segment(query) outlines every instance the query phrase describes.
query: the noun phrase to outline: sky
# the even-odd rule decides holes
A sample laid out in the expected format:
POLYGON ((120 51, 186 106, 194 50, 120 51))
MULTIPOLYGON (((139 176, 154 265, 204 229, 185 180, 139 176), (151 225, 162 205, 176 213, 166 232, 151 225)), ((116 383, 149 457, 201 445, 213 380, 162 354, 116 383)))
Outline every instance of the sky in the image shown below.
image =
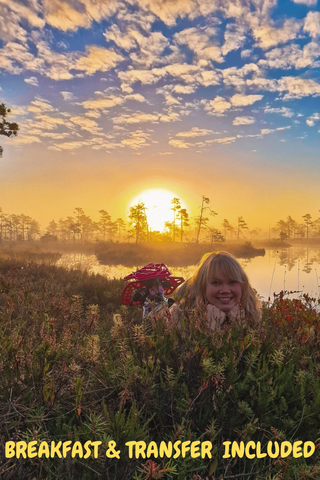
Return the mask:
POLYGON ((43 228, 52 220, 72 216, 75 208, 80 207, 96 221, 103 208, 115 219, 121 217, 126 221, 131 200, 151 189, 166 190, 182 200, 192 216, 198 215, 202 196, 210 197, 210 206, 218 214, 211 222, 218 229, 225 217, 234 225, 238 216, 243 216, 250 228, 265 227, 289 216, 302 223, 302 215, 309 213, 315 218, 319 217, 320 61, 320 3, 316 0, 53 0, 0 0, 0 101, 12 110, 8 120, 18 122, 20 129, 17 138, 0 138, 4 151, 0 164, 0 206, 4 212, 29 215, 39 221, 43 228))

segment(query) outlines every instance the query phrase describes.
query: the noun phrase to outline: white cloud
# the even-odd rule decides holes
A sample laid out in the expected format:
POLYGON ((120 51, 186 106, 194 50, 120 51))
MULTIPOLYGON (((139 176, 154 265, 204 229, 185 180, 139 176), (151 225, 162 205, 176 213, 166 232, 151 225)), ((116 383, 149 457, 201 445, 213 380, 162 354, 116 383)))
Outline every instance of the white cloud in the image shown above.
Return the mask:
POLYGON ((37 115, 35 120, 27 119, 22 123, 20 123, 20 133, 24 135, 43 136, 46 131, 51 131, 57 129, 57 127, 65 127, 69 128, 68 122, 61 118, 57 118, 51 117, 47 115, 37 115))
POLYGON ((261 134, 264 135, 265 135, 278 131, 286 130, 291 128, 291 126, 287 126, 285 127, 279 127, 275 129, 261 129, 261 134))
POLYGON ((21 44, 13 42, 7 43, 0 51, 0 67, 13 74, 19 74, 24 70, 30 70, 46 76, 56 81, 63 80, 71 80, 74 75, 70 72, 74 69, 83 72, 77 76, 92 75, 98 71, 106 71, 116 66, 124 58, 113 51, 92 45, 86 48, 85 54, 78 52, 59 53, 51 50, 48 44, 43 41, 38 41, 37 46, 38 56, 36 57, 30 53, 26 44, 21 44))
POLYGON ((10 10, 9 7, 0 3, 0 40, 3 40, 5 42, 13 41, 18 40, 16 41, 26 42, 27 34, 26 30, 19 25, 19 16, 15 13, 10 10))
POLYGON ((192 86, 176 85, 172 87, 172 91, 179 94, 189 94, 194 93, 196 87, 192 86))
POLYGON ((169 75, 182 81, 189 84, 194 84, 195 80, 195 76, 199 71, 199 67, 195 65, 190 65, 186 63, 174 63, 158 68, 154 68, 150 70, 138 70, 132 69, 125 72, 119 72, 118 75, 121 80, 125 85, 129 85, 139 81, 143 84, 153 84, 157 83, 160 79, 164 78, 169 75))
POLYGON ((221 73, 213 70, 205 70, 199 73, 201 74, 196 77, 198 83, 206 87, 209 86, 213 85, 217 85, 220 83, 221 79, 221 73))
POLYGON ((162 33, 157 31, 153 32, 148 31, 146 35, 141 33, 140 29, 133 26, 132 25, 123 31, 120 30, 119 26, 114 24, 104 33, 106 40, 114 42, 118 47, 123 49, 127 52, 134 50, 129 56, 133 63, 142 67, 149 68, 153 65, 161 63, 167 59, 167 56, 161 57, 164 51, 167 47, 172 51, 171 56, 175 57, 179 53, 176 47, 170 45, 169 41, 162 33))
POLYGON ((63 97, 63 98, 65 101, 74 100, 75 98, 72 92, 66 91, 62 91, 60 92, 63 97))
POLYGON ((253 36, 257 42, 257 46, 263 49, 267 49, 275 46, 281 43, 285 43, 296 38, 302 25, 301 21, 294 19, 288 19, 287 21, 286 19, 282 28, 277 28, 272 26, 268 24, 259 26, 253 28, 252 32, 253 36))
POLYGON ((10 115, 13 116, 22 116, 27 114, 28 113, 26 109, 24 107, 20 106, 11 106, 10 109, 11 110, 10 115))
MULTIPOLYGON (((142 70, 138 70, 132 69, 134 70, 129 70, 125 72, 119 72, 118 75, 119 77, 122 81, 125 86, 126 89, 129 85, 139 81, 143 84, 151 84, 155 83, 159 80, 160 76, 157 77, 152 71, 142 70)), ((129 90, 132 91, 132 89, 129 90)))
POLYGON ((130 94, 125 97, 125 100, 134 100, 140 102, 140 103, 145 102, 146 102, 146 100, 144 96, 140 94, 130 94))
POLYGON ((209 135, 215 133, 211 130, 205 129, 200 129, 197 127, 193 127, 190 131, 180 132, 175 135, 178 137, 196 137, 209 135))
MULTIPOLYGON (((63 80, 69 80, 73 78, 73 76, 70 72, 74 62, 73 55, 69 53, 65 54, 62 54, 51 50, 48 44, 43 41, 37 42, 38 56, 37 60, 41 62, 41 68, 37 67, 38 72, 44 73, 47 77, 52 79, 56 81, 63 80)), ((25 68, 30 68, 29 65, 25 64, 25 68)))
POLYGON ((246 80, 246 84, 249 86, 257 87, 259 89, 273 91, 273 92, 277 91, 278 85, 278 81, 274 79, 269 79, 262 77, 254 77, 256 78, 248 79, 246 80))
POLYGON ((186 17, 193 19, 202 16, 207 16, 217 10, 218 6, 218 2, 215 0, 188 0, 172 1, 168 2, 167 0, 136 0, 134 3, 138 4, 142 9, 150 12, 155 15, 167 25, 170 26, 175 26, 177 18, 182 18, 186 17))
POLYGON ((231 51, 237 50, 244 45, 246 38, 246 29, 244 25, 233 23, 235 24, 228 24, 224 34, 224 38, 225 42, 221 49, 223 56, 227 55, 231 51))
POLYGON ((181 140, 172 139, 167 143, 172 146, 176 148, 185 149, 189 148, 193 144, 187 143, 181 140))
POLYGON ((320 12, 308 12, 304 22, 304 31, 308 32, 311 37, 314 38, 318 37, 320 34, 320 12))
POLYGON ((116 12, 117 8, 119 8, 119 3, 115 0, 104 0, 97 2, 90 0, 81 0, 77 2, 58 0, 43 0, 44 14, 46 22, 55 28, 65 31, 76 31, 79 27, 88 28, 91 26, 93 20, 100 22, 103 18, 107 18, 116 12))
POLYGON ((247 58, 251 56, 252 54, 252 50, 250 49, 244 49, 246 50, 242 50, 241 53, 241 57, 243 58, 247 58))
POLYGON ((162 122, 167 123, 174 122, 179 120, 179 113, 169 111, 167 114, 155 113, 144 113, 138 111, 130 115, 128 114, 123 114, 117 117, 113 117, 112 120, 115 124, 129 124, 144 123, 146 122, 151 123, 155 123, 162 122))
POLYGON ((320 96, 320 84, 311 79, 306 79, 298 77, 282 77, 278 82, 277 90, 281 92, 287 92, 283 98, 285 100, 289 100, 295 98, 301 98, 312 95, 316 96, 320 96))
POLYGON ((35 6, 38 4, 30 2, 32 7, 29 8, 16 1, 12 0, 9 2, 6 0, 0 0, 0 4, 7 6, 13 12, 17 14, 21 18, 25 18, 32 27, 41 28, 45 27, 45 23, 43 19, 39 17, 34 10, 36 10, 35 6))
POLYGON ((74 150, 82 147, 89 144, 87 142, 79 141, 75 141, 73 142, 65 142, 56 144, 49 147, 48 148, 50 149, 59 151, 64 150, 74 150))
POLYGON ((227 144, 232 143, 238 138, 240 137, 225 137, 217 139, 212 140, 212 142, 216 143, 227 144))
POLYGON ((308 6, 316 6, 318 0, 293 0, 294 3, 300 4, 304 4, 308 6))
POLYGON ((180 101, 171 95, 170 93, 166 92, 164 93, 165 101, 166 105, 170 106, 175 105, 180 105, 180 101))
POLYGON ((19 74, 23 71, 23 68, 31 70, 36 70, 43 67, 43 63, 41 59, 37 59, 30 53, 25 45, 20 44, 16 42, 8 42, 0 51, 0 68, 5 70, 14 75, 19 74))
POLYGON ((121 31, 118 25, 114 24, 109 28, 109 29, 105 31, 104 35, 107 41, 113 41, 116 45, 122 49, 123 49, 128 52, 136 47, 136 41, 130 30, 128 30, 130 31, 125 33, 121 31))
POLYGON ((105 98, 103 98, 96 100, 87 100, 83 102, 82 103, 82 104, 85 109, 96 110, 103 109, 107 109, 120 105, 124 102, 124 98, 112 95, 105 98))
POLYGON ((122 140, 121 143, 122 145, 127 146, 135 150, 137 150, 143 147, 149 146, 151 144, 148 141, 150 137, 150 134, 142 131, 143 130, 138 130, 134 132, 131 132, 130 137, 122 140))
POLYGON ((122 92, 130 94, 133 92, 133 89, 128 85, 124 83, 123 84, 122 82, 121 87, 122 92))
POLYGON ((180 119, 180 115, 179 114, 175 112, 169 111, 168 114, 160 114, 159 121, 160 119, 160 122, 168 123, 177 121, 180 119))
POLYGON ((257 64, 251 63, 249 64, 245 64, 242 68, 232 67, 228 68, 220 71, 223 77, 223 82, 224 80, 225 85, 230 86, 228 85, 233 85, 237 87, 242 87, 245 83, 245 76, 252 74, 258 75, 260 70, 257 64))
POLYGON ((254 123, 255 121, 254 117, 248 116, 244 116, 242 117, 236 117, 233 122, 233 125, 249 125, 254 123))
POLYGON ((42 115, 37 115, 36 118, 37 121, 32 123, 34 127, 46 130, 52 130, 56 128, 58 127, 56 126, 64 126, 64 125, 68 126, 68 124, 65 119, 56 117, 52 117, 48 115, 44 114, 40 114, 42 115))
POLYGON ((129 124, 142 123, 146 122, 155 123, 159 121, 159 114, 151 114, 140 112, 136 112, 131 115, 125 114, 113 118, 112 121, 116 124, 129 124))
POLYGON ((40 136, 50 138, 54 140, 60 140, 64 139, 71 136, 70 135, 68 132, 61 133, 47 132, 41 132, 40 136))
POLYGON ((236 107, 245 106, 251 105, 257 101, 261 100, 263 97, 263 95, 250 95, 234 94, 230 99, 231 104, 236 107))
POLYGON ((86 47, 86 55, 81 57, 75 62, 74 69, 78 70, 83 71, 88 75, 92 75, 98 71, 106 72, 117 65, 121 61, 125 59, 112 50, 109 50, 95 45, 91 45, 86 47))
POLYGON ((146 68, 149 68, 154 65, 162 62, 162 55, 165 49, 170 46, 168 39, 160 32, 152 32, 147 36, 142 35, 138 32, 135 32, 135 37, 138 47, 138 51, 130 53, 130 58, 135 65, 139 65, 146 68))
POLYGON ((98 134, 101 132, 102 128, 98 126, 97 122, 88 118, 84 116, 75 116, 70 118, 70 121, 75 124, 79 126, 83 130, 85 130, 91 133, 98 134))
POLYGON ((38 81, 38 79, 37 78, 33 76, 34 77, 26 78, 25 77, 24 81, 29 84, 37 87, 39 86, 38 81))
POLYGON ((291 118, 294 114, 294 112, 290 109, 286 107, 276 108, 266 107, 264 111, 266 113, 275 113, 283 115, 284 117, 288 117, 291 118))
POLYGON ((220 63, 224 62, 221 50, 217 43, 215 44, 214 38, 216 35, 216 30, 210 27, 200 28, 196 28, 192 27, 179 32, 174 35, 174 39, 181 45, 187 45, 190 50, 192 50, 198 59, 202 59, 211 60, 220 63))
POLYGON ((85 112, 85 116, 92 118, 97 118, 101 117, 101 116, 100 112, 95 110, 90 110, 92 111, 85 112))
POLYGON ((15 41, 26 42, 27 40, 27 32, 20 24, 21 21, 27 21, 31 27, 39 28, 43 28, 45 24, 44 20, 37 15, 33 8, 29 8, 13 0, 8 1, 6 0, 0 0, 0 39, 6 42, 17 40, 15 41))
POLYGON ((259 60, 258 64, 264 67, 275 69, 288 69, 293 67, 297 69, 305 68, 314 65, 315 60, 320 56, 320 45, 315 42, 310 42, 301 49, 298 45, 295 44, 289 45, 283 48, 276 48, 270 51, 266 55, 266 59, 259 60))
POLYGON ((225 100, 223 97, 217 96, 214 100, 208 101, 204 101, 205 105, 204 109, 210 114, 215 114, 220 115, 224 113, 227 110, 231 108, 231 103, 225 100))
POLYGON ((309 117, 306 121, 307 125, 310 126, 310 127, 315 125, 315 122, 320 120, 320 117, 319 113, 314 113, 313 115, 309 117))
POLYGON ((13 141, 14 144, 23 145, 34 143, 41 143, 41 141, 38 137, 30 135, 23 135, 25 136, 14 137, 12 141, 13 141))
POLYGON ((129 25, 134 26, 146 32, 150 31, 155 20, 156 20, 155 16, 151 13, 147 13, 146 10, 140 10, 138 9, 134 12, 130 11, 122 6, 121 10, 117 12, 117 18, 121 24, 125 22, 129 25))
POLYGON ((42 99, 39 98, 33 101, 32 101, 28 108, 28 110, 29 112, 38 113, 46 112, 55 110, 49 102, 43 99, 42 99))

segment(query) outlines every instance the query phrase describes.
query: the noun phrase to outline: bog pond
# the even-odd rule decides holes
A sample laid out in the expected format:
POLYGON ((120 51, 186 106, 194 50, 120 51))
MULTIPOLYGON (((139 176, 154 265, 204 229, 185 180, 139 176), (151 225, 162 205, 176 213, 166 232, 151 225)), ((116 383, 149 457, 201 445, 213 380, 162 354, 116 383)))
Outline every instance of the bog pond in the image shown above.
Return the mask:
MULTIPOLYGON (((269 295, 272 299, 274 293, 278 293, 282 290, 300 292, 300 294, 307 293, 311 296, 320 299, 320 248, 311 248, 295 246, 280 250, 268 249, 264 256, 260 256, 249 259, 238 259, 248 275, 252 285, 264 300, 268 300, 269 295)), ((75 254, 62 254, 57 264, 69 268, 79 268, 88 270, 90 272, 103 275, 111 279, 115 278, 119 279, 124 277, 133 271, 137 268, 141 268, 144 265, 133 265, 129 268, 122 265, 104 265, 100 263, 95 255, 75 254)), ((191 265, 184 267, 172 267, 168 265, 173 274, 178 276, 182 276, 186 279, 192 275, 197 265, 191 265)), ((297 297, 299 294, 295 292, 294 296, 297 297)))

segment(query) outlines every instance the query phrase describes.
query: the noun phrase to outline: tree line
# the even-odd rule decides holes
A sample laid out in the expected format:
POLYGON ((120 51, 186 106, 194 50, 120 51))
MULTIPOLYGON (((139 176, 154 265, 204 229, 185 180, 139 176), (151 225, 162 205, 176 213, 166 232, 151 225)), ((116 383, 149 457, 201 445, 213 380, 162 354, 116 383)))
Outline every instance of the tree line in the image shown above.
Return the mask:
POLYGON ((24 241, 33 240, 39 237, 40 233, 40 224, 35 220, 29 216, 22 214, 19 215, 15 214, 5 214, 0 207, 0 243, 2 240, 7 241, 24 241))
POLYGON ((98 221, 93 221, 90 216, 86 215, 81 207, 76 207, 74 211, 74 216, 69 216, 65 219, 62 218, 57 222, 53 219, 46 228, 46 231, 42 238, 43 241, 54 241, 59 240, 68 242, 79 243, 95 241, 100 241, 104 242, 109 241, 123 241, 123 235, 126 231, 126 223, 122 218, 118 218, 113 222, 111 216, 106 210, 99 210, 100 218, 98 221))
POLYGON ((220 230, 209 223, 211 218, 218 215, 210 206, 210 201, 208 197, 202 196, 199 215, 191 218, 186 209, 181 207, 181 201, 178 197, 171 200, 173 215, 172 221, 165 222, 165 228, 163 232, 153 230, 148 226, 147 209, 144 203, 140 202, 130 208, 128 216, 130 222, 125 222, 121 217, 113 221, 111 215, 105 210, 99 210, 99 220, 95 221, 88 216, 81 207, 76 207, 72 215, 58 221, 52 220, 41 235, 40 223, 26 214, 5 214, 0 207, 0 241, 25 241, 39 239, 43 241, 60 241, 73 243, 94 242, 182 242, 186 241, 196 243, 203 242, 211 244, 231 240, 253 240, 259 238, 279 239, 283 242, 287 239, 299 239, 320 238, 320 218, 315 219, 308 213, 302 216, 303 221, 299 223, 290 216, 285 220, 280 220, 266 232, 261 229, 250 229, 243 216, 238 216, 236 222, 233 226, 228 219, 223 219, 220 230))

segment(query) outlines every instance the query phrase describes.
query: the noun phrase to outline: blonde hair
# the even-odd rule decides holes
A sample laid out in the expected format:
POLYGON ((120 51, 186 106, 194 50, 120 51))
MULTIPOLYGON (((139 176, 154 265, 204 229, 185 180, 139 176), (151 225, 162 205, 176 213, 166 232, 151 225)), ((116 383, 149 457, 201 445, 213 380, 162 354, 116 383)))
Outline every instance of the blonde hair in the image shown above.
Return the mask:
POLYGON ((260 317, 258 297, 250 284, 247 276, 240 264, 232 255, 226 252, 220 252, 218 253, 210 253, 204 254, 193 276, 183 284, 178 293, 186 296, 187 305, 193 306, 199 301, 206 302, 206 288, 210 277, 218 277, 221 272, 230 280, 238 282, 241 286, 241 306, 244 308, 245 314, 255 318, 260 317))

